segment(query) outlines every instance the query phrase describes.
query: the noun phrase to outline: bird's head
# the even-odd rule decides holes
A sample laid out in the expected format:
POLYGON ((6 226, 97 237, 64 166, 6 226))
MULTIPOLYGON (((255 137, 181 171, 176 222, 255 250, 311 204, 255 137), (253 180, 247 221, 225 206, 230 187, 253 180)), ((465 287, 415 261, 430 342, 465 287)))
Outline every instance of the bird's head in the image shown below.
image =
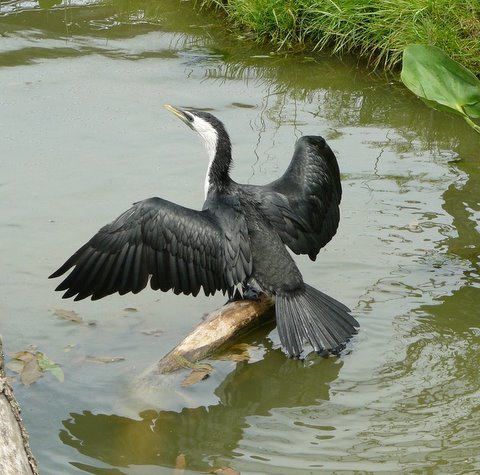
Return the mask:
POLYGON ((204 142, 210 159, 214 157, 220 143, 226 142, 230 143, 228 135, 222 122, 211 114, 206 112, 192 109, 184 109, 170 105, 163 106, 169 111, 173 113, 185 123, 189 127, 200 135, 204 142))
POLYGON ((207 196, 211 184, 216 183, 217 187, 221 187, 230 181, 229 175, 229 171, 231 163, 231 143, 228 135, 222 122, 210 113, 193 109, 184 109, 165 104, 165 108, 174 114, 193 130, 197 132, 203 140, 206 148, 209 159, 209 163, 205 185, 205 196, 207 196))

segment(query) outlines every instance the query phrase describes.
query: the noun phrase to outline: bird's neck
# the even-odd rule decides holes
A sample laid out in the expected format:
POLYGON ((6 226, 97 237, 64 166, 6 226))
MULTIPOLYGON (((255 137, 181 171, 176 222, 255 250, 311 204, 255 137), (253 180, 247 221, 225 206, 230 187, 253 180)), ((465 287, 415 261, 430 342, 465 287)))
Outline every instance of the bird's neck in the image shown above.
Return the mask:
POLYGON ((229 173, 232 161, 231 152, 231 144, 228 136, 218 136, 217 134, 214 141, 206 141, 205 143, 209 159, 209 163, 206 176, 205 185, 205 199, 210 190, 226 191, 225 190, 231 182, 229 173))

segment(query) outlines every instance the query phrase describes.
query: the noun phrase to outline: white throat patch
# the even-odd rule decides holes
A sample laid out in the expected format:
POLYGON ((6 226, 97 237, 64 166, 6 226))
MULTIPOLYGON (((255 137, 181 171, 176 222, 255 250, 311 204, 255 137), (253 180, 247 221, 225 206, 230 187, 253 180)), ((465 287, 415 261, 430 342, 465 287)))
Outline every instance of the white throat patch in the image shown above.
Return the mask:
POLYGON ((207 153, 209 160, 204 187, 205 197, 206 199, 210 185, 210 172, 217 148, 218 136, 216 131, 210 123, 203 119, 195 116, 192 125, 193 129, 198 133, 203 140, 207 153))

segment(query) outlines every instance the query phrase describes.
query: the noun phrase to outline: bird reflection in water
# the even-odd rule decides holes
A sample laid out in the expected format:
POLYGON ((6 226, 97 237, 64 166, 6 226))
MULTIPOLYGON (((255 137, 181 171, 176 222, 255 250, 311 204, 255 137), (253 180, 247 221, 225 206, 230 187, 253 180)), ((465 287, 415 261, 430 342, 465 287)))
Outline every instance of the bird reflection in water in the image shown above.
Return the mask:
MULTIPOLYGON (((233 371, 213 390, 218 399, 217 404, 187 408, 178 411, 144 410, 139 413, 139 420, 118 415, 94 414, 89 411, 71 414, 70 418, 64 421, 64 429, 60 433, 61 442, 76 449, 81 453, 112 466, 149 465, 175 467, 177 457, 182 453, 185 457, 187 469, 207 472, 215 464, 217 459, 229 461, 240 455, 239 444, 245 436, 245 430, 254 431, 257 421, 274 420, 271 412, 278 408, 308 408, 329 400, 330 383, 337 378, 343 363, 341 359, 331 358, 316 358, 307 363, 297 360, 285 360, 281 350, 269 348, 261 360, 251 363, 245 361, 236 363, 233 371)), ((265 338, 262 344, 271 345, 265 338)))

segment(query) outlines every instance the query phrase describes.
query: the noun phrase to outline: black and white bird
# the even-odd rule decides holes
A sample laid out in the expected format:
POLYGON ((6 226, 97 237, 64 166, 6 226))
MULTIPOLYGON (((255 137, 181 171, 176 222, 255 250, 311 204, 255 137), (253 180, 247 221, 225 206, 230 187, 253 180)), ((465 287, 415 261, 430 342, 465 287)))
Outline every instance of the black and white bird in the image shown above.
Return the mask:
POLYGON ((336 233, 339 221, 339 205, 342 193, 339 170, 335 155, 321 136, 302 136, 296 143, 293 158, 283 176, 264 186, 240 184, 231 179, 231 142, 223 124, 211 114, 196 110, 176 108, 167 104, 167 108, 203 138, 209 160, 205 184, 205 201, 201 211, 190 209, 157 197, 138 202, 112 222, 102 228, 49 277, 58 277, 73 268, 56 290, 65 292, 63 298, 75 297, 77 301, 89 297, 95 300, 117 292, 122 295, 128 292, 138 293, 150 283, 151 289, 197 295, 201 288, 207 296, 220 291, 232 296, 237 286, 274 296, 277 327, 281 342, 288 357, 300 357, 306 341, 318 352, 338 352, 357 330, 358 324, 346 306, 305 283, 286 245, 296 254, 306 254, 314 261, 319 251, 336 233))

